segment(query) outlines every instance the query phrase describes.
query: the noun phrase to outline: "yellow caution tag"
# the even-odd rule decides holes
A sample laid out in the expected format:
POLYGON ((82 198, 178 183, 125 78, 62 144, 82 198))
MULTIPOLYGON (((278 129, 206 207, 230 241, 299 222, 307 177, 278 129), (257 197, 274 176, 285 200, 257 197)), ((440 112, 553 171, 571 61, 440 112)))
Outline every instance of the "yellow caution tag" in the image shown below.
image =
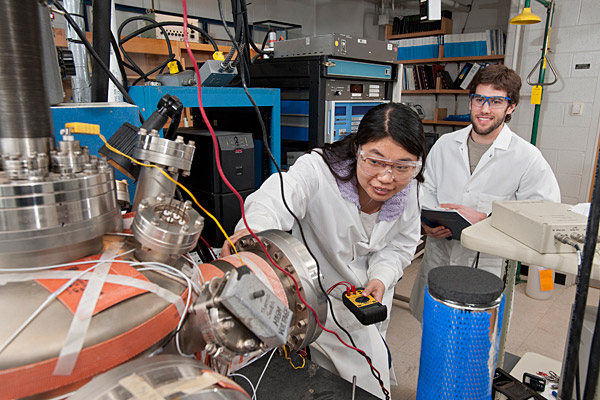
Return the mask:
POLYGON ((172 61, 167 64, 170 74, 176 74, 180 72, 179 69, 177 61, 172 61))
POLYGON ((540 290, 543 291, 549 291, 553 290, 554 286, 553 276, 553 272, 550 268, 545 270, 541 270, 539 271, 540 279, 540 290))
POLYGON ((66 123, 64 128, 70 129, 72 133, 85 134, 100 134, 100 126, 96 124, 81 123, 77 122, 71 123, 66 123))
POLYGON ((213 59, 216 60, 220 61, 224 61, 224 55, 222 51, 218 51, 213 53, 213 59))
POLYGON ((542 86, 540 85, 536 85, 532 87, 531 104, 541 104, 542 92, 542 86))

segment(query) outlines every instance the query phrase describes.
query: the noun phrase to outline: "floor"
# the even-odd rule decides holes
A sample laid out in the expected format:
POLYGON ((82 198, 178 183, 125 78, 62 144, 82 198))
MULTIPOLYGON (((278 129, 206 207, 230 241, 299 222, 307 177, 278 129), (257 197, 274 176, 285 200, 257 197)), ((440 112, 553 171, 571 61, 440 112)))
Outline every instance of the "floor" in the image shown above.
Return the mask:
MULTIPOLYGON (((516 285, 513 314, 506 344, 506 351, 520 357, 527 352, 534 352, 556 360, 562 360, 566 339, 571 309, 575 296, 575 285, 567 287, 556 284, 551 298, 547 300, 537 300, 525 295, 526 283, 522 282, 516 285)), ((399 385, 391 388, 391 397, 395 400, 416 400, 416 395, 421 336, 421 325, 412 315, 407 303, 395 299, 387 339, 394 362, 395 371, 399 385)), ((402 296, 409 296, 421 259, 419 258, 406 268, 403 278, 396 287, 396 293, 402 296)), ((600 289, 589 288, 588 305, 598 306, 600 297, 600 289)))

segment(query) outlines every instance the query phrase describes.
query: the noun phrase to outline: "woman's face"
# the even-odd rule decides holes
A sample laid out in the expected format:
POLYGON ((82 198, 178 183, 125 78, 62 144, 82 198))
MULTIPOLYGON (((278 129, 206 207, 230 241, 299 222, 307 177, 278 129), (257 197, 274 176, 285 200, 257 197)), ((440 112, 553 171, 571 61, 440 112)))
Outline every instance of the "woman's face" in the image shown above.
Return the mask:
POLYGON ((362 190, 373 200, 382 202, 389 199, 408 185, 412 179, 395 179, 393 173, 389 171, 393 169, 393 161, 417 161, 419 157, 410 153, 390 137, 366 143, 359 148, 363 153, 362 157, 357 151, 357 166, 356 170, 359 187, 359 194, 362 190), (364 163, 368 162, 364 157, 365 155, 379 159, 390 160, 390 165, 382 172, 375 175, 367 173, 364 163))

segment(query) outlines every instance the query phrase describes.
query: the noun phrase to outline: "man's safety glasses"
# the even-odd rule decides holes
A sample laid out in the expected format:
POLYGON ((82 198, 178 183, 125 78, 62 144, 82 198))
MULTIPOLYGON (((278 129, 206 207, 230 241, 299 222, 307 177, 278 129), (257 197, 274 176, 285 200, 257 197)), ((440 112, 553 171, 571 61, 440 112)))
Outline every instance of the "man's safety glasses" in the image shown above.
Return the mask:
POLYGON ((510 101, 510 97, 498 96, 486 96, 478 94, 470 94, 470 99, 472 106, 479 107, 483 107, 486 102, 487 102, 490 108, 495 109, 503 108, 507 106, 510 101))
POLYGON ((421 161, 397 161, 389 159, 384 159, 365 152, 359 148, 358 155, 358 165, 365 174, 371 176, 384 176, 389 172, 390 172, 394 180, 400 182, 410 181, 415 178, 420 170, 422 163, 421 161))

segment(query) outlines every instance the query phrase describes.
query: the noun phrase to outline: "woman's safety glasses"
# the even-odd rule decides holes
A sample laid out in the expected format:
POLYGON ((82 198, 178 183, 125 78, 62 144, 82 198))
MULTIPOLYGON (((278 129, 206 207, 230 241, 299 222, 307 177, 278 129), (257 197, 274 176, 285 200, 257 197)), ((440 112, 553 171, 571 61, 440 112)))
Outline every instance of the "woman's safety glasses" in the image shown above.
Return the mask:
POLYGON ((409 181, 415 178, 420 170, 422 163, 421 161, 399 161, 388 159, 384 159, 375 155, 365 152, 359 147, 357 164, 358 163, 359 167, 366 175, 373 176, 385 176, 389 171, 396 182, 404 182, 409 181))

